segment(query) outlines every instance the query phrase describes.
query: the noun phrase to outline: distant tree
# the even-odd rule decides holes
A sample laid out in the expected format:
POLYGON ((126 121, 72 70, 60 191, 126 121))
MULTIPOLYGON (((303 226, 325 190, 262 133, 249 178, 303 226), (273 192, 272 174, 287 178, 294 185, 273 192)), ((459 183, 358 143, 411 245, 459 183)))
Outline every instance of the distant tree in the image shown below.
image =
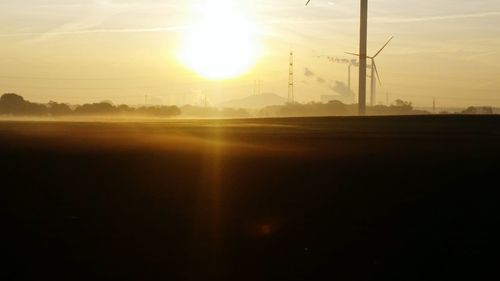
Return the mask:
POLYGON ((461 112, 462 114, 471 115, 481 114, 482 115, 490 115, 494 114, 494 109, 491 107, 476 107, 472 106, 468 108, 461 112))
POLYGON ((177 116, 181 114, 181 110, 176 106, 150 106, 148 107, 141 107, 136 110, 136 114, 144 116, 161 117, 172 117, 177 116))
POLYGON ((47 107, 41 104, 32 103, 27 101, 25 101, 23 97, 13 93, 3 94, 0 98, 0 114, 8 115, 25 116, 42 116, 48 113, 47 107))
POLYGON ((120 113, 125 114, 129 114, 134 113, 135 109, 130 107, 127 105, 122 104, 117 107, 117 111, 120 113))
POLYGON ((462 111, 462 114, 471 115, 479 114, 478 113, 478 109, 476 107, 472 106, 462 111))
POLYGON ((107 102, 100 102, 102 103, 85 104, 77 107, 74 111, 75 114, 80 115, 110 115, 118 113, 118 111, 116 107, 111 104, 107 102))
POLYGON ((246 110, 242 109, 225 108, 220 112, 219 116, 221 117, 230 118, 247 118, 251 115, 246 110))
POLYGON ((220 112, 217 108, 196 106, 186 105, 181 108, 182 115, 191 117, 206 118, 213 118, 220 117, 220 112))
POLYGON ((59 103, 52 101, 48 103, 48 111, 50 115, 55 116, 64 116, 71 115, 73 112, 69 106, 69 105, 63 103, 59 103))
POLYGON ((413 106, 411 102, 407 102, 399 99, 395 101, 394 104, 389 107, 390 114, 397 115, 404 115, 413 114, 413 106))
POLYGON ((483 112, 481 113, 488 115, 493 115, 494 113, 494 109, 491 107, 483 107, 482 110, 483 112))
POLYGON ((377 106, 373 106, 367 107, 367 114, 372 115, 391 115, 391 111, 390 108, 384 105, 375 105, 377 106))
POLYGON ((290 116, 307 116, 306 105, 301 104, 297 103, 289 103, 283 106, 282 106, 279 112, 279 116, 285 116, 283 117, 290 116))
POLYGON ((412 104, 411 102, 407 102, 399 99, 395 101, 394 104, 396 107, 413 108, 412 104))
POLYGON ((26 102, 23 97, 13 93, 8 93, 1 96, 0 101, 0 113, 3 114, 15 115, 16 113, 20 113, 24 111, 24 107, 26 102))
POLYGON ((281 106, 274 105, 272 106, 268 106, 263 108, 258 112, 258 116, 263 117, 271 117, 278 116, 278 115, 279 110, 280 112, 281 106))
POLYGON ((327 105, 326 103, 326 108, 327 108, 329 113, 331 113, 335 115, 344 115, 347 111, 347 106, 343 103, 339 101, 333 100, 334 101, 330 101, 327 105))

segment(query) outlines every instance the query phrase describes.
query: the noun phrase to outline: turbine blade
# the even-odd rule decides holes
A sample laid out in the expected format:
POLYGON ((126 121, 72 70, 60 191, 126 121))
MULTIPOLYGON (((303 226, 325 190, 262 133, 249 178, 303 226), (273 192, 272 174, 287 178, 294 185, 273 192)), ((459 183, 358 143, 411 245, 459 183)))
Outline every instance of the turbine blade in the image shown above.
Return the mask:
POLYGON ((378 69, 374 60, 373 61, 372 63, 377 77, 377 78, 379 82, 379 85, 382 86, 382 84, 378 70, 378 69))
POLYGON ((385 48, 393 39, 394 37, 393 35, 386 43, 373 57, 374 58, 376 58, 385 48))
POLYGON ((347 54, 357 56, 359 57, 360 55, 355 53, 345 52, 347 54))
POLYGON ((308 0, 306 4, 306 7, 308 5, 311 0, 308 0))

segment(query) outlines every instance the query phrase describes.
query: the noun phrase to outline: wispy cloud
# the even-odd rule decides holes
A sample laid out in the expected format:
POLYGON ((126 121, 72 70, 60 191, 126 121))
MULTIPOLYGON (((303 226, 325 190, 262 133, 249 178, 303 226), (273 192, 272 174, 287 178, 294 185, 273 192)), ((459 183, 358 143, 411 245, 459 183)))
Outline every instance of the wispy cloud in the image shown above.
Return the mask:
MULTIPOLYGON (((424 22, 440 21, 449 20, 477 18, 496 17, 500 16, 500 11, 490 11, 492 12, 471 13, 444 15, 417 17, 373 17, 369 18, 369 22, 380 23, 401 23, 424 22)), ((356 17, 346 17, 342 18, 314 19, 307 20, 309 19, 294 20, 290 19, 271 19, 266 22, 270 23, 275 23, 284 24, 288 23, 305 24, 330 23, 345 23, 358 22, 360 18, 356 17)))
POLYGON ((494 11, 490 12, 462 14, 443 15, 437 16, 418 17, 404 18, 376 17, 371 20, 384 23, 394 23, 417 22, 424 22, 435 21, 452 20, 461 19, 476 18, 493 17, 500 16, 500 11, 494 11))
MULTIPOLYGON (((83 4, 81 3, 70 5, 71 9, 77 8, 83 11, 79 17, 76 17, 71 20, 45 31, 37 31, 0 33, 0 37, 32 37, 29 41, 42 41, 50 39, 55 36, 88 34, 111 33, 137 33, 160 32, 174 32, 187 28, 184 26, 178 25, 146 27, 142 27, 138 28, 134 27, 112 28, 103 28, 103 24, 113 18, 120 14, 126 13, 141 8, 140 4, 134 1, 128 2, 119 2, 111 0, 93 0, 83 4)), ((63 7, 67 8, 68 4, 63 7)))
POLYGON ((0 34, 0 37, 11 37, 34 36, 42 35, 47 36, 70 35, 87 34, 110 33, 138 33, 161 32, 174 32, 186 29, 188 26, 173 26, 169 27, 163 27, 141 28, 134 28, 112 29, 88 29, 84 30, 62 31, 36 32, 7 33, 0 34))
POLYGON ((74 32, 79 32, 93 29, 100 25, 112 16, 130 10, 135 4, 125 3, 118 4, 113 2, 113 0, 93 0, 88 3, 86 9, 81 8, 83 11, 79 17, 58 26, 42 34, 33 40, 38 41, 42 41, 56 35, 70 34, 74 34, 74 32))

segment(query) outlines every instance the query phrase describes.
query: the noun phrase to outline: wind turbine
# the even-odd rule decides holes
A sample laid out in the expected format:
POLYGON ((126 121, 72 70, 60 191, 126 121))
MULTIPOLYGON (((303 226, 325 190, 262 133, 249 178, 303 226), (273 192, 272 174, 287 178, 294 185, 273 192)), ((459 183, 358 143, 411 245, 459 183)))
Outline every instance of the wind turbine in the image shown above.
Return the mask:
MULTIPOLYGON (((386 47, 393 39, 394 37, 393 35, 382 47, 374 56, 367 56, 365 57, 371 60, 371 106, 375 106, 376 104, 376 86, 377 78, 381 86, 381 81, 378 70, 376 64, 375 59, 386 47), (376 74, 376 79, 375 77, 376 74)), ((359 54, 352 53, 346 52, 346 54, 357 56, 359 56, 359 54)))
MULTIPOLYGON (((360 0, 360 39, 359 54, 360 54, 359 69, 359 115, 366 115, 366 75, 367 55, 367 30, 368 26, 367 22, 368 18, 368 0, 360 0)), ((308 0, 306 4, 307 6, 311 0, 308 0)))

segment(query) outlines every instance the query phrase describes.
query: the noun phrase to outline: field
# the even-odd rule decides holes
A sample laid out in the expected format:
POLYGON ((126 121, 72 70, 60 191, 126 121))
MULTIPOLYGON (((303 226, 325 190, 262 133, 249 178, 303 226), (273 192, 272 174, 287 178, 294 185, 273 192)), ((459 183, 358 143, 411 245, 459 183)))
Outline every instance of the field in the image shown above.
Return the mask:
POLYGON ((3 250, 6 280, 37 280, 47 277, 53 280, 440 280, 496 280, 489 275, 498 273, 498 237, 500 198, 500 116, 410 116, 401 117, 262 119, 248 120, 184 120, 160 122, 0 122, 1 187, 5 210, 3 250))

